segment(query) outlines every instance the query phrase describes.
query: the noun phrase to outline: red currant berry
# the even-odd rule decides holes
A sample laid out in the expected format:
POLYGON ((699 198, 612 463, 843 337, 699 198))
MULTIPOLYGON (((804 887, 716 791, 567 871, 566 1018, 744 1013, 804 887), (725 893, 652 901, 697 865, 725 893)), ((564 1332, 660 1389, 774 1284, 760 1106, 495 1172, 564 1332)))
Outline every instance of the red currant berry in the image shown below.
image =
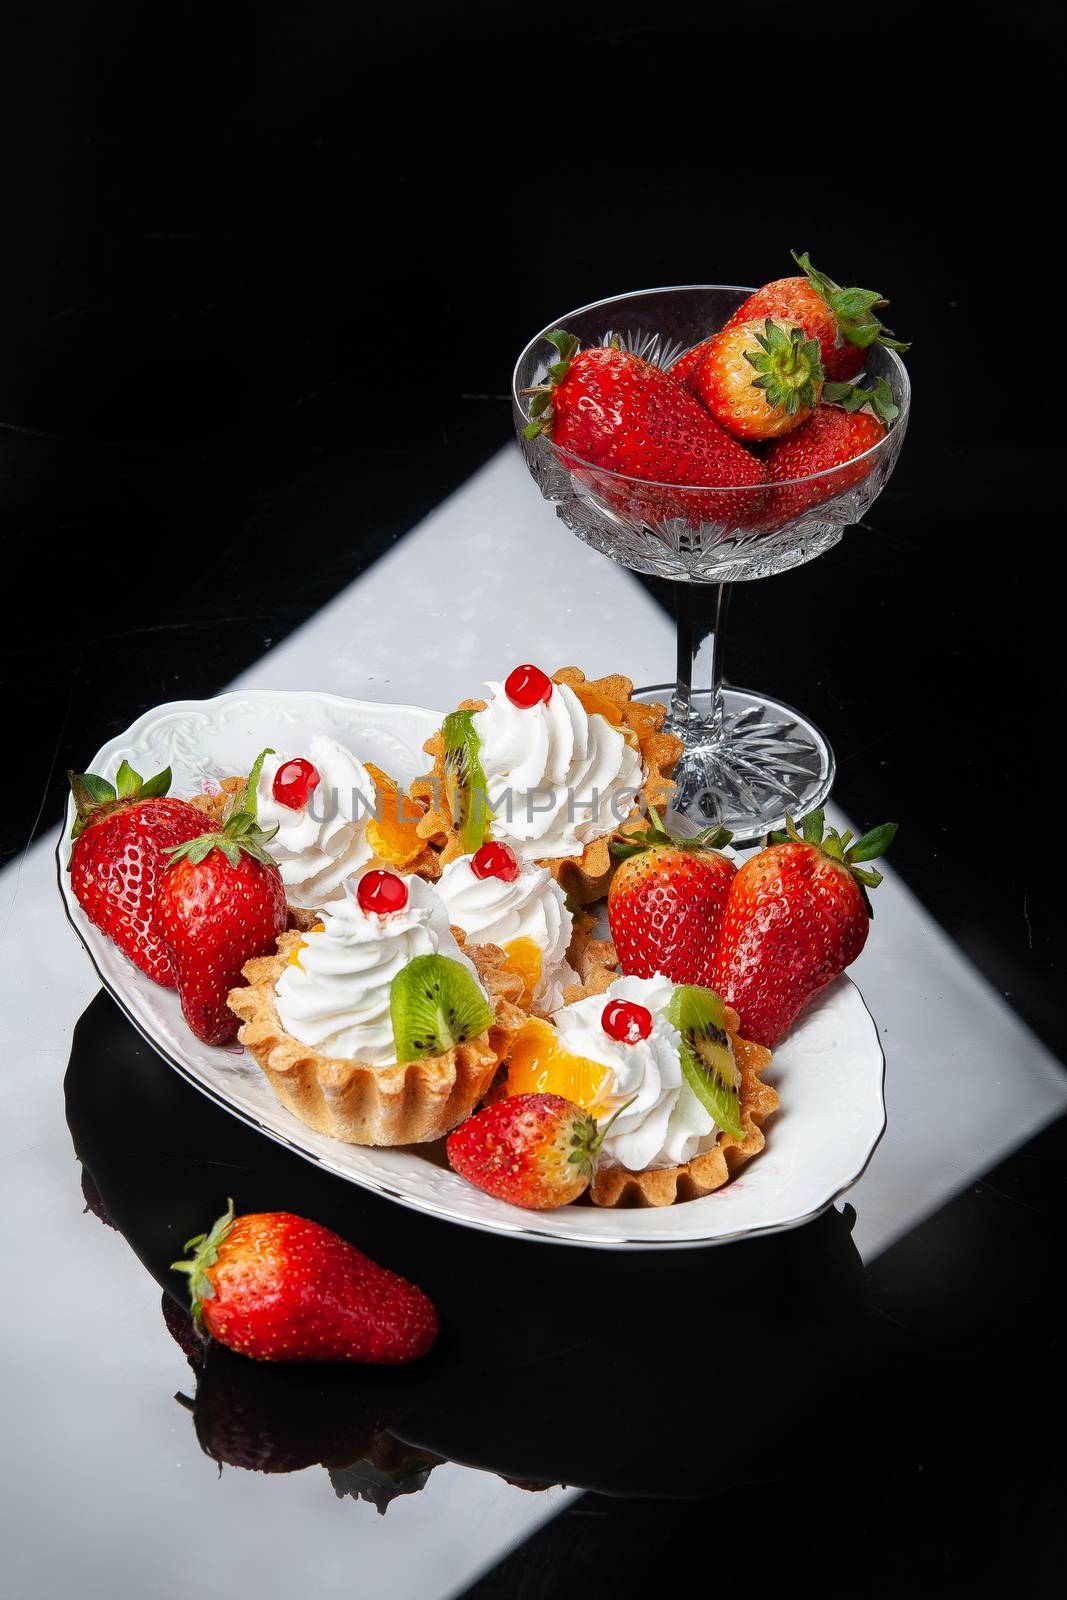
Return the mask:
POLYGON ((403 910, 408 902, 408 890, 402 879, 395 874, 385 870, 376 869, 368 872, 359 880, 357 888, 357 902, 363 913, 385 915, 403 910))
POLYGON ((294 810, 300 810, 307 804, 309 795, 320 783, 320 774, 313 764, 304 758, 293 758, 280 766, 273 780, 272 793, 278 803, 294 810))
POLYGON ((513 850, 506 844, 498 842, 487 842, 480 847, 471 859, 471 869, 476 877, 483 880, 489 877, 494 877, 504 882, 514 882, 520 874, 520 864, 513 850))
POLYGON ((633 1044, 645 1039, 650 1035, 653 1023, 652 1013, 645 1007, 635 1002, 616 999, 606 1005, 602 1015, 602 1027, 609 1037, 619 1042, 633 1044))
POLYGON ((529 709, 541 703, 547 703, 551 697, 553 686, 551 679, 535 665, 525 664, 515 668, 507 678, 504 686, 507 697, 519 709, 529 709))

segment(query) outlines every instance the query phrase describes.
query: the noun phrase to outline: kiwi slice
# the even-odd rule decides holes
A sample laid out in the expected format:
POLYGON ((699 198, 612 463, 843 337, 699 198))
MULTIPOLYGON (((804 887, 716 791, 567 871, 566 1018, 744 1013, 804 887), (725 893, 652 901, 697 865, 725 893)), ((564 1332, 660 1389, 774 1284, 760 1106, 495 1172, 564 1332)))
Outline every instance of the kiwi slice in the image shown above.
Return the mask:
POLYGON ((441 1054, 486 1030, 494 1019, 494 1012, 467 969, 455 960, 436 954, 416 957, 393 980, 390 991, 390 1007, 397 1061, 401 1063, 441 1054))
POLYGON ((473 711, 457 711, 446 716, 443 726, 445 749, 445 784, 447 804, 457 825, 464 853, 474 853, 485 840, 492 816, 488 801, 488 788, 480 760, 480 744, 473 725, 473 711))
POLYGON ((739 1139, 743 1138, 740 1108, 741 1076, 725 1026, 723 1001, 712 991, 700 986, 675 986, 668 1010, 668 1018, 681 1035, 680 1060, 683 1074, 691 1089, 719 1126, 739 1139))

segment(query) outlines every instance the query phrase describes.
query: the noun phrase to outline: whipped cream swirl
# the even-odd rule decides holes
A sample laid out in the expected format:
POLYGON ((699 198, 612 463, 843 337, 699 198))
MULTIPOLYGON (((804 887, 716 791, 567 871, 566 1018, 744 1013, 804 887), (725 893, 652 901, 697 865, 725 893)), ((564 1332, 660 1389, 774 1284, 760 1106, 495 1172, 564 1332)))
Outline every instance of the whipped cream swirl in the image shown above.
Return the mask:
POLYGON ((530 860, 581 854, 589 841, 609 834, 629 814, 646 775, 640 757, 620 731, 599 714, 587 712, 570 686, 556 683, 547 702, 520 709, 509 700, 501 683, 490 682, 488 706, 472 717, 493 817, 489 831, 493 838, 506 839, 520 855, 530 860))
POLYGON ((266 756, 257 788, 257 813, 263 830, 279 829, 266 847, 278 865, 290 905, 307 910, 317 910, 342 896, 344 881, 360 871, 373 856, 365 836, 366 822, 374 815, 377 798, 374 782, 360 761, 336 740, 320 734, 312 737, 306 754, 320 775, 320 783, 310 792, 307 804, 298 810, 279 803, 273 796, 273 783, 278 770, 294 757, 266 756))
POLYGON ((563 988, 579 980, 566 958, 573 931, 573 916, 566 904, 566 896, 547 869, 522 861, 518 877, 509 882, 494 876, 479 878, 472 869, 470 855, 455 858, 444 869, 436 887, 447 908, 450 922, 460 928, 472 943, 503 946, 520 937, 534 941, 541 953, 543 973, 532 998, 536 1009, 550 1011, 563 1004, 563 988))
POLYGON ((289 1035, 328 1056, 382 1066, 396 1061, 390 1005, 392 979, 417 956, 439 954, 462 964, 485 994, 476 971, 453 937, 446 908, 432 885, 414 876, 404 879, 410 896, 403 910, 382 915, 362 911, 355 897, 355 883, 345 885, 341 898, 323 909, 324 931, 305 933, 297 961, 286 966, 276 985, 276 1004, 279 1017, 289 1035))
POLYGON ((632 1171, 680 1165, 713 1145, 720 1129, 684 1079, 680 1059, 681 1036, 666 1016, 674 988, 668 979, 658 976, 648 979, 625 977, 618 979, 603 993, 558 1010, 553 1017, 564 1050, 605 1064, 614 1075, 600 1123, 632 1097, 636 1097, 611 1128, 602 1149, 610 1162, 632 1171), (601 1020, 606 1004, 616 999, 638 1002, 652 1013, 653 1023, 649 1037, 631 1044, 616 1041, 603 1031, 601 1020))

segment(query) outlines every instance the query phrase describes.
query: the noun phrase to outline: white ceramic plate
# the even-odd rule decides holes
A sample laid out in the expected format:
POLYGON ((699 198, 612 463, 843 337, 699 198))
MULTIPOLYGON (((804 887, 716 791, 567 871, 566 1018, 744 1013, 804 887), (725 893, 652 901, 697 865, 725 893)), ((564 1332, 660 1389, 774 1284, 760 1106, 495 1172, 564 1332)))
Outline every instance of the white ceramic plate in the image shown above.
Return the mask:
MULTIPOLYGON (((109 992, 163 1059, 210 1097, 263 1132, 338 1175, 418 1210, 481 1229, 565 1244, 625 1248, 700 1245, 789 1228, 820 1213, 862 1174, 885 1128, 884 1061, 875 1026, 855 985, 843 978, 829 987, 778 1048, 767 1076, 781 1096, 781 1110, 767 1126, 767 1148, 722 1190, 705 1198, 661 1209, 604 1210, 581 1204, 546 1213, 524 1212, 482 1194, 450 1171, 437 1146, 375 1150, 342 1144, 312 1131, 281 1106, 250 1055, 237 1046, 218 1048, 199 1043, 182 1021, 176 994, 152 983, 89 923, 71 893, 67 864, 72 806, 57 851, 60 888, 67 914, 109 992)), ((207 780, 247 771, 260 748, 297 751, 318 731, 334 735, 364 760, 372 760, 404 783, 427 769, 422 743, 440 724, 442 714, 418 707, 350 701, 332 695, 274 691, 237 691, 208 701, 172 702, 146 714, 93 758, 87 770, 112 778, 124 756, 145 778, 170 764, 175 794, 201 792, 207 780)))

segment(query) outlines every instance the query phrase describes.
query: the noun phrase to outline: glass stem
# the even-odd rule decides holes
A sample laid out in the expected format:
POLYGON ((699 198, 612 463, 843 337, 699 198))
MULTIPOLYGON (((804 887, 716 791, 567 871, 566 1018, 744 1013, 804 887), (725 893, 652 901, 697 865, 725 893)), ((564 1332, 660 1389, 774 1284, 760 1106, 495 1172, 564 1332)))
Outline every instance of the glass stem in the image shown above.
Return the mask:
POLYGON ((672 715, 677 722, 700 722, 711 735, 721 727, 723 711, 721 649, 731 587, 728 583, 712 586, 698 583, 678 582, 675 586, 677 629, 677 683, 672 702, 672 715))

